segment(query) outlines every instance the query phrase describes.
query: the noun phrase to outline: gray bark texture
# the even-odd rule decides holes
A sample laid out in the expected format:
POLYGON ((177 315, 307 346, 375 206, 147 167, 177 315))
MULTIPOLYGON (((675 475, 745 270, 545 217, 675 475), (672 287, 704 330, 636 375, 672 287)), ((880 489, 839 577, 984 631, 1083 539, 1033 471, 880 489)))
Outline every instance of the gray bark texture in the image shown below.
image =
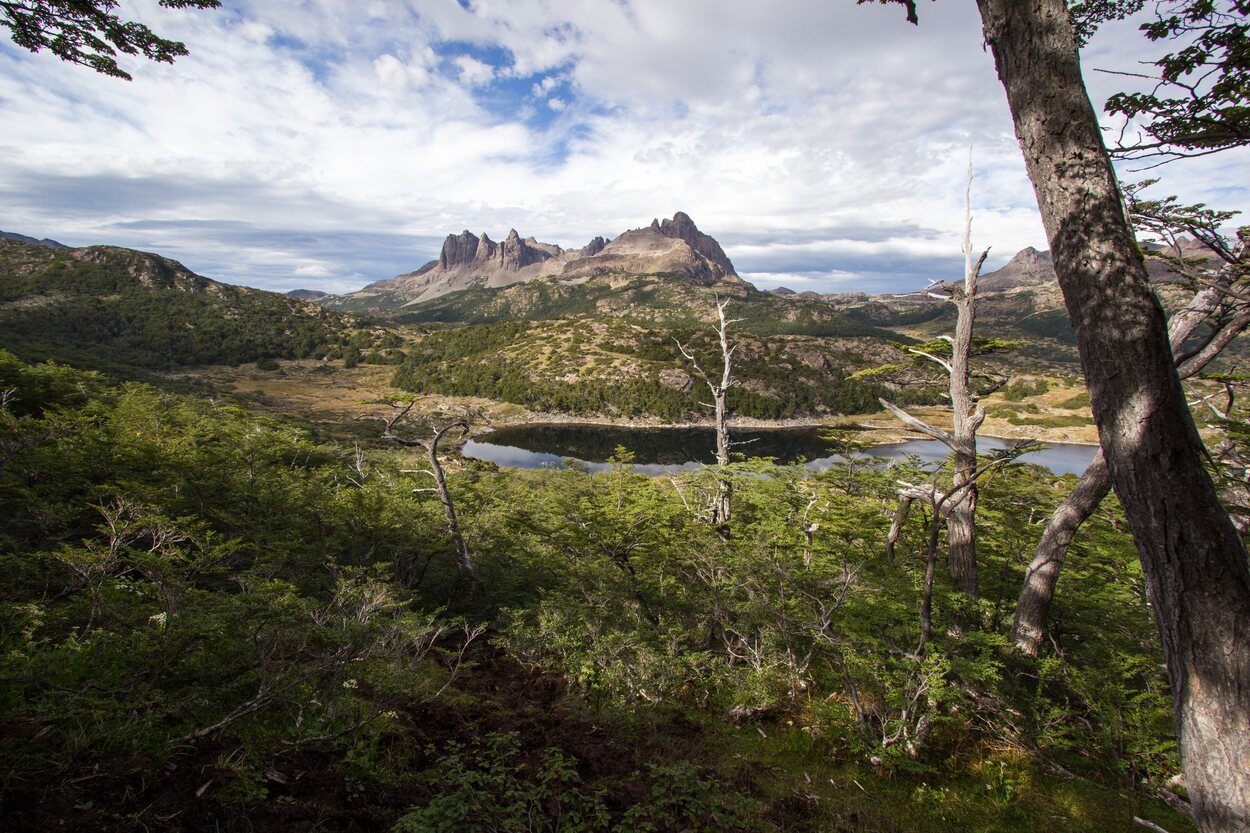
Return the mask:
MULTIPOLYGON (((728 327, 738 321, 726 319, 725 310, 729 302, 717 299, 718 333, 722 356, 722 374, 718 384, 702 368, 693 354, 678 342, 679 350, 705 382, 712 396, 716 438, 716 447, 715 451, 717 464, 722 470, 729 464, 732 445, 728 424, 727 392, 737 384, 732 378, 732 356, 736 348, 728 343, 728 327)), ((729 522, 732 510, 732 482, 727 474, 717 480, 717 493, 712 501, 709 515, 712 525, 723 525, 729 522)))
POLYGON ((1204 449, 1187 406, 1168 344, 1163 312, 1148 284, 1143 259, 1136 248, 1094 112, 1085 90, 1070 19, 1063 0, 978 0, 986 41, 993 52, 1049 240, 1061 288, 1077 340, 1103 452, 1137 546, 1170 677, 1185 780, 1199 829, 1205 833, 1243 833, 1250 828, 1250 579, 1246 551, 1203 466, 1204 449))
MULTIPOLYGON (((1045 627, 1058 578, 1069 547, 1077 530, 1096 510, 1111 488, 1110 474, 1101 450, 1085 472, 1073 491, 1056 510, 1043 533, 1027 571, 1017 603, 1011 639, 1024 654, 1034 657, 1038 655, 1044 637, 1045 627)), ((1168 333, 1171 351, 1176 354, 1187 339, 1207 317, 1217 310, 1234 275, 1233 269, 1223 269, 1217 284, 1200 291, 1182 308, 1176 311, 1169 320, 1168 333)), ((1210 342, 1179 368, 1179 375, 1182 380, 1201 371, 1247 324, 1238 316, 1214 334, 1210 342)))
MULTIPOLYGON (((952 433, 955 441, 952 447, 954 462, 952 492, 959 495, 946 518, 949 548, 949 570, 955 585, 973 600, 978 596, 975 519, 978 491, 972 475, 977 465, 976 433, 986 415, 979 407, 974 410, 969 384, 972 341, 975 319, 975 296, 980 263, 974 267, 971 258, 970 228, 965 233, 964 249, 966 262, 965 279, 962 286, 950 286, 949 293, 957 309, 957 322, 952 347, 949 388, 953 413, 952 433)), ((970 226, 970 216, 965 228, 970 226)))
MULTIPOLYGON (((913 347, 910 352, 940 364, 948 375, 948 389, 952 410, 952 429, 949 433, 928 424, 883 399, 878 399, 882 406, 905 423, 944 443, 952 451, 954 467, 951 494, 958 497, 945 506, 941 516, 947 527, 949 572, 955 585, 973 600, 978 596, 975 519, 977 500, 976 474, 977 460, 976 433, 986 417, 983 408, 975 405, 970 386, 970 369, 975 321, 975 299, 980 272, 988 254, 988 249, 974 260, 971 237, 971 195, 972 169, 970 160, 965 209, 965 232, 962 248, 965 258, 965 273, 962 282, 942 282, 927 293, 934 297, 946 297, 955 305, 957 313, 955 335, 948 339, 951 346, 950 362, 913 347)), ((900 503, 886 541, 887 562, 893 563, 895 548, 913 499, 904 490, 900 495, 900 503)))
POLYGON ((469 429, 467 423, 459 422, 435 431, 426 448, 431 473, 436 483, 435 487, 441 503, 450 536, 456 551, 458 568, 464 573, 477 580, 477 568, 461 530, 454 504, 438 454, 438 444, 442 437, 452 428, 457 428, 466 433, 469 429))

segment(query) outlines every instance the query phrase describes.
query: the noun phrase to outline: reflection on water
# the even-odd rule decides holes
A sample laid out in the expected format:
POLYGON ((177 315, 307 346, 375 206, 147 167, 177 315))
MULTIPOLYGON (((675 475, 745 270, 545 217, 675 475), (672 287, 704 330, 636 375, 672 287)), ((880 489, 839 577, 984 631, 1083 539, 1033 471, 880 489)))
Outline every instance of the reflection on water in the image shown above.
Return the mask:
MULTIPOLYGON (((714 431, 709 428, 638 428, 576 424, 518 426, 502 429, 465 443, 463 455, 521 469, 563 465, 566 460, 574 460, 594 471, 603 470, 617 447, 623 447, 634 453, 635 471, 652 476, 690 469, 714 462, 714 431)), ((735 449, 753 457, 774 457, 782 464, 804 459, 808 468, 821 471, 841 459, 838 442, 822 438, 818 428, 785 428, 781 429, 734 430, 733 440, 747 443, 735 449)), ((1080 474, 1093 458, 1097 448, 1088 445, 1048 444, 1044 449, 1021 456, 1020 461, 1043 466, 1058 474, 1080 474)), ((917 440, 908 442, 870 447, 862 453, 893 460, 912 453, 927 463, 946 459, 948 449, 936 440, 917 440)), ((1009 441, 983 437, 978 439, 978 449, 983 453, 1011 446, 1009 441)))

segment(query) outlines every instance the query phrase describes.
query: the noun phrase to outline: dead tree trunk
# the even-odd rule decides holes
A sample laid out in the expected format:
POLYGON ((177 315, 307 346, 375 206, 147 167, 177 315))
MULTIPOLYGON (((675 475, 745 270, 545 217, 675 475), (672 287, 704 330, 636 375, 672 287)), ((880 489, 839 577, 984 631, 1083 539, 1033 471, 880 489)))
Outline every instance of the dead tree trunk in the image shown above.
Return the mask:
POLYGON ((727 335, 729 326, 739 321, 726 319, 725 312, 729 301, 716 300, 718 319, 717 331, 721 348, 722 370, 719 382, 713 380, 702 368, 695 357, 678 341, 679 349, 708 387, 712 397, 712 403, 707 403, 714 411, 716 442, 716 463, 721 472, 717 480, 717 492, 712 500, 709 513, 710 521, 713 525, 723 525, 729 522, 732 510, 732 483, 728 475, 723 471, 730 461, 731 440, 727 422, 728 414, 726 399, 728 391, 738 383, 732 379, 732 357, 737 345, 730 346, 727 335))
POLYGON ((411 402, 387 422, 383 437, 407 447, 419 447, 426 451, 429 469, 413 470, 413 473, 426 474, 434 480, 435 486, 430 488, 413 489, 414 493, 435 492, 439 497, 446 523, 448 533, 452 540, 459 570, 470 578, 476 591, 479 587, 477 567, 460 527, 453 499, 447 484, 445 473, 438 455, 438 445, 445 435, 454 429, 458 429, 462 437, 469 432, 469 427, 466 422, 458 421, 433 430, 430 438, 408 438, 397 435, 395 425, 409 412, 416 402, 411 402))
MULTIPOLYGON (((972 172, 970 159, 965 214, 965 230, 962 248, 965 258, 965 275, 960 283, 941 282, 930 285, 927 294, 953 302, 957 311, 956 335, 944 339, 952 345, 950 361, 916 348, 910 351, 941 366, 949 377, 948 388, 953 414, 952 429, 949 433, 923 422, 885 400, 880 400, 882 405, 901 420, 945 444, 952 451, 954 467, 951 494, 958 495, 945 512, 949 547, 949 571, 956 585, 973 600, 978 594, 975 523, 977 492, 975 482, 970 478, 977 465, 976 433, 985 418, 984 410, 974 404, 970 386, 970 368, 975 320, 975 298, 979 273, 988 254, 988 248, 974 261, 971 237, 971 210, 970 199, 972 172)), ((906 515, 907 505, 901 503, 887 542, 887 558, 892 560, 894 545, 906 515)))
POLYGON ((1199 829, 1206 833, 1245 833, 1250 823, 1250 579, 1246 551, 1204 467, 1205 450, 1190 413, 1169 347, 1163 312, 1151 290, 1142 258, 1135 244, 1094 111, 1085 90, 1069 13, 1064 0, 978 0, 986 41, 993 53, 1050 243, 1059 282, 1074 329, 1104 455, 1138 549, 1171 680, 1184 775, 1199 829))
POLYGON ((975 412, 969 385, 973 330, 975 322, 975 297, 979 273, 988 253, 988 248, 974 264, 971 236, 971 214, 970 199, 972 172, 970 159, 967 188, 965 233, 962 248, 965 259, 965 274, 963 286, 953 285, 948 292, 957 309, 957 321, 951 356, 949 389, 953 411, 954 463, 952 493, 959 496, 952 505, 947 520, 949 548, 949 571, 956 585, 973 600, 978 594, 975 523, 977 488, 972 476, 977 464, 976 433, 985 418, 985 412, 977 406, 975 412))
MULTIPOLYGON (((1055 589, 1067 551, 1077 530, 1096 510, 1111 489, 1111 477, 1101 450, 1082 476, 1075 489, 1058 507, 1044 530, 1026 574, 1018 599, 1010 638, 1025 655, 1036 657, 1040 650, 1055 589)), ((1170 346, 1174 355, 1180 355, 1182 346, 1193 333, 1223 302, 1237 272, 1231 266, 1222 269, 1213 285, 1202 290, 1170 317, 1168 332, 1170 346)), ((1250 324, 1250 316, 1243 312, 1234 315, 1213 333, 1197 351, 1181 364, 1179 375, 1181 379, 1189 378, 1204 369, 1232 339, 1250 324)))

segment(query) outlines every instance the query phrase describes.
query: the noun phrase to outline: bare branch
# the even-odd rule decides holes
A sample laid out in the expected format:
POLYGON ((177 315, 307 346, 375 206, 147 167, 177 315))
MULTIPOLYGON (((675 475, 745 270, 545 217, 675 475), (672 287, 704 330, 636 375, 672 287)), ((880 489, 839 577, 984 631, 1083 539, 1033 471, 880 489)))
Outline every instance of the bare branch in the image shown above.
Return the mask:
POLYGON ((954 450, 956 443, 955 438, 949 433, 928 424, 901 409, 883 398, 879 398, 880 404, 888 411, 900 420, 927 435, 944 443, 954 450))

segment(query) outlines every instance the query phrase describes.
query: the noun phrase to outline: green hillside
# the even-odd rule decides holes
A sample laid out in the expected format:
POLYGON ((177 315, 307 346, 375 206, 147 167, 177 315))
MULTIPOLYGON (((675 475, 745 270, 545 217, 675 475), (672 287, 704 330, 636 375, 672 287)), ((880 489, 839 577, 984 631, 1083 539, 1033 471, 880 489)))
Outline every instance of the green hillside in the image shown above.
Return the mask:
POLYGON ((594 277, 578 284, 545 278, 498 289, 477 286, 392 312, 397 322, 467 324, 523 319, 538 320, 588 316, 621 318, 635 324, 695 329, 706 326, 713 314, 716 297, 731 299, 732 318, 740 319, 737 330, 758 335, 794 334, 834 337, 898 337, 879 327, 844 316, 824 302, 781 298, 732 281, 704 287, 680 275, 620 275, 594 277))
MULTIPOLYGON (((0 239, 0 346, 32 361, 51 359, 99 369, 159 369, 198 364, 235 364, 267 358, 339 355, 363 329, 352 319, 282 295, 249 288, 227 285, 198 276, 171 259, 127 249, 101 246, 78 249, 53 249, 0 239)), ((375 339, 368 334, 356 344, 371 345, 375 339)))
MULTIPOLYGON (((678 341, 692 350, 706 371, 720 374, 720 347, 708 325, 689 328, 638 324, 631 317, 504 321, 435 330, 407 349, 407 359, 394 376, 396 386, 416 392, 476 396, 516 403, 540 411, 625 418, 656 417, 668 421, 706 416, 707 387, 678 349, 678 341)), ((876 411, 878 397, 888 395, 904 402, 934 402, 938 391, 924 387, 892 392, 881 384, 846 378, 856 370, 899 358, 899 351, 888 341, 868 336, 835 338, 798 335, 759 335, 755 332, 730 332, 735 348, 733 376, 740 384, 731 390, 728 402, 735 415, 769 419, 876 411)))

